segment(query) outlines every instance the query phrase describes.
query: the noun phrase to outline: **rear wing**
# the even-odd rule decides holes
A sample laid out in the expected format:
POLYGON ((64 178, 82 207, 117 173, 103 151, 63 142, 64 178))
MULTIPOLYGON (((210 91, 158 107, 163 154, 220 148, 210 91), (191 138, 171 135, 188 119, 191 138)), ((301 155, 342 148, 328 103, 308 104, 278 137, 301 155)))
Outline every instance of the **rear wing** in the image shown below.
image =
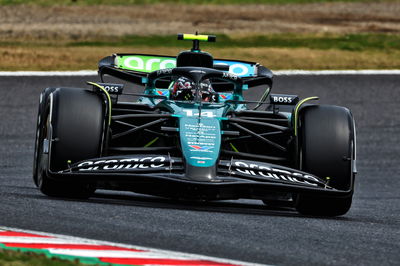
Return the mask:
MULTIPOLYGON (((134 83, 141 84, 142 82, 142 77, 146 77, 148 73, 162 69, 171 68, 176 68, 176 57, 160 55, 142 54, 114 54, 114 55, 106 57, 99 61, 99 74, 101 78, 105 73, 134 83)), ((245 61, 221 59, 214 59, 214 63, 213 68, 219 70, 228 72, 236 75, 242 78, 249 87, 265 84, 272 86, 272 79, 273 75, 271 71, 257 63, 245 61)))

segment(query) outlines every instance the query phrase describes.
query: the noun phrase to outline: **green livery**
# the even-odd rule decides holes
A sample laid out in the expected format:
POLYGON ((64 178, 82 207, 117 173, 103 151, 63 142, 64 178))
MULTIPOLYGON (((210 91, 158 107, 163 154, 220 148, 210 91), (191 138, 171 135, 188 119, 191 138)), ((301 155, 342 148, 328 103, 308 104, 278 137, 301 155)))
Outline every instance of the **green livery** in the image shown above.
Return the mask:
POLYGON ((117 61, 117 66, 122 69, 134 70, 147 73, 161 69, 172 68, 176 66, 176 59, 173 57, 163 57, 139 55, 123 55, 116 57, 117 61))
MULTIPOLYGON (((120 69, 129 70, 146 73, 162 69, 172 68, 176 67, 176 57, 153 55, 129 54, 128 55, 124 54, 119 55, 117 54, 114 59, 116 66, 120 69)), ((253 62, 240 61, 236 60, 214 59, 214 64, 217 66, 225 66, 227 67, 226 71, 241 77, 254 77, 257 68, 257 64, 253 62)))
POLYGON ((101 83, 89 82, 90 88, 47 88, 41 93, 38 114, 33 173, 33 180, 43 194, 54 197, 88 198, 97 188, 129 191, 179 199, 200 200, 245 199, 259 199, 269 206, 276 204, 294 208, 302 214, 333 216, 345 214, 351 206, 356 168, 356 143, 354 120, 348 108, 337 106, 312 104, 318 97, 310 97, 300 100, 296 94, 272 94, 273 72, 258 63, 238 60, 214 59, 212 55, 200 50, 200 42, 217 40, 213 35, 179 34, 177 39, 193 41, 193 48, 173 56, 134 54, 116 54, 101 59, 99 63, 99 76, 101 83), (121 80, 121 84, 105 82, 110 77, 121 80), (245 95, 262 95, 258 100, 249 100, 245 95))

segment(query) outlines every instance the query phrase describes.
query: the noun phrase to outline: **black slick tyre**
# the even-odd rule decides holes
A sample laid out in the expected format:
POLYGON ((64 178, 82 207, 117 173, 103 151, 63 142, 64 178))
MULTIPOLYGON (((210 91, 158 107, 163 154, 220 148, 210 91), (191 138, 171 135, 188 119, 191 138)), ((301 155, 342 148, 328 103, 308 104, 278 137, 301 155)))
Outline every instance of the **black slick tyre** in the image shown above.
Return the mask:
POLYGON ((329 186, 340 190, 349 191, 348 196, 342 197, 327 197, 322 194, 318 195, 298 194, 296 202, 296 208, 298 212, 308 215, 327 216, 338 216, 347 213, 351 206, 354 181, 353 163, 355 158, 355 134, 354 121, 352 115, 349 110, 343 107, 326 105, 314 105, 304 107, 300 113, 299 125, 300 159, 300 169, 315 175, 321 178, 329 178, 329 186))
POLYGON ((55 172, 68 169, 68 161, 75 162, 100 156, 104 124, 104 110, 101 98, 96 94, 82 89, 68 88, 59 88, 50 93, 46 100, 46 104, 42 108, 40 114, 43 118, 38 134, 39 138, 37 141, 37 165, 36 170, 37 184, 41 192, 48 196, 59 197, 87 198, 94 192, 95 188, 93 184, 85 183, 74 180, 61 181, 53 179, 48 175, 49 171, 55 172))
POLYGON ((40 139, 44 139, 42 135, 39 135, 43 133, 41 129, 43 126, 45 122, 45 111, 47 101, 50 94, 51 93, 57 89, 55 88, 45 88, 41 93, 39 98, 39 102, 37 118, 36 130, 35 145, 34 150, 33 171, 33 180, 36 186, 38 186, 37 176, 38 170, 38 154, 39 152, 38 147, 40 139))

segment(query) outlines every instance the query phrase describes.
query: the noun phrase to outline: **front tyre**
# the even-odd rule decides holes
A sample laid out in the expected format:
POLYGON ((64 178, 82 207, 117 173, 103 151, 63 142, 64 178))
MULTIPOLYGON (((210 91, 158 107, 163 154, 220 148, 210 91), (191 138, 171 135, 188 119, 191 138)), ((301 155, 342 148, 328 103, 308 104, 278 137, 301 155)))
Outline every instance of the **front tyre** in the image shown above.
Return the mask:
POLYGON ((52 92, 56 90, 56 88, 45 88, 41 93, 39 99, 39 103, 37 119, 36 133, 35 144, 34 152, 33 171, 33 180, 36 186, 38 186, 38 175, 37 177, 38 170, 38 166, 39 162, 38 158, 39 152, 39 141, 44 138, 42 129, 45 123, 45 119, 46 111, 45 113, 46 106, 49 96, 52 92))
POLYGON ((49 171, 55 172, 68 169, 68 161, 75 162, 100 156, 104 124, 104 110, 101 98, 97 94, 80 89, 68 88, 61 88, 52 92, 49 96, 43 109, 43 124, 40 128, 38 134, 39 138, 37 148, 37 184, 42 193, 49 196, 60 197, 87 198, 93 193, 95 189, 94 185, 77 181, 62 181, 51 179, 48 175, 49 171))
POLYGON ((304 107, 301 111, 299 121, 299 143, 300 149, 299 153, 300 169, 322 178, 329 178, 329 186, 339 190, 351 191, 349 196, 338 198, 319 195, 298 194, 296 202, 296 208, 298 212, 308 215, 329 216, 338 216, 347 213, 351 206, 354 181, 353 165, 355 157, 355 131, 354 120, 350 111, 344 107, 324 105, 315 105, 304 107))

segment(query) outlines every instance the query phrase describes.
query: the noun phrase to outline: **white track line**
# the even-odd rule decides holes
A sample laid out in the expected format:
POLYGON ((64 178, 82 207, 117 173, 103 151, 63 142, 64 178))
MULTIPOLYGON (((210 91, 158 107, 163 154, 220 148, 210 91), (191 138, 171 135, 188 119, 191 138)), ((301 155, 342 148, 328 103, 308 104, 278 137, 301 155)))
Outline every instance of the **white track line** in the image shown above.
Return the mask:
MULTIPOLYGON (((19 241, 28 240, 34 240, 29 243, 63 243, 67 244, 76 243, 82 244, 105 245, 126 248, 138 250, 142 251, 135 253, 138 256, 146 256, 145 253, 151 256, 162 257, 168 259, 170 258, 173 259, 179 258, 183 260, 199 260, 212 261, 222 263, 246 266, 257 266, 268 265, 266 264, 259 264, 212 257, 194 254, 185 253, 165 250, 150 248, 139 246, 116 243, 105 241, 100 241, 64 235, 54 234, 43 232, 37 231, 25 230, 14 228, 0 226, 0 231, 13 231, 26 233, 47 236, 52 238, 44 240, 39 240, 34 237, 21 237, 5 236, 0 238, 0 243, 5 242, 11 243, 12 242, 16 243, 15 238, 25 238, 19 241), (49 242, 56 240, 60 242, 49 242), (32 242, 34 241, 42 241, 40 242, 32 242)), ((57 254, 57 249, 53 249, 53 254, 57 254)), ((89 250, 84 252, 95 252, 91 250, 89 250)), ((17 242, 20 243, 27 243, 25 242, 17 242)))
POLYGON ((278 75, 276 76, 283 75, 398 75, 400 74, 400 70, 318 70, 314 71, 304 70, 282 70, 278 71, 273 71, 274 75, 278 75))
POLYGON ((90 76, 95 76, 99 73, 97 71, 89 70, 82 70, 78 71, 6 71, 0 72, 0 76, 40 76, 90 76))
MULTIPOLYGON (((278 76, 305 75, 400 75, 400 70, 395 69, 393 70, 314 70, 283 70, 273 71, 274 75, 278 76)), ((4 77, 23 76, 78 76, 96 76, 98 71, 90 70, 81 70, 79 71, 6 71, 0 72, 0 76, 4 77)))
MULTIPOLYGON (((73 249, 66 249, 50 248, 46 248, 53 254, 66 255, 84 257, 96 257, 119 258, 143 258, 160 259, 165 258, 165 254, 163 254, 156 252, 145 252, 123 251, 97 250, 73 249)), ((176 256, 170 255, 169 254, 168 259, 177 259, 175 260, 184 259, 180 256, 176 256)))
POLYGON ((18 237, 0 236, 0 243, 22 243, 43 244, 81 244, 83 243, 76 240, 69 240, 65 238, 49 238, 29 237, 18 237))

